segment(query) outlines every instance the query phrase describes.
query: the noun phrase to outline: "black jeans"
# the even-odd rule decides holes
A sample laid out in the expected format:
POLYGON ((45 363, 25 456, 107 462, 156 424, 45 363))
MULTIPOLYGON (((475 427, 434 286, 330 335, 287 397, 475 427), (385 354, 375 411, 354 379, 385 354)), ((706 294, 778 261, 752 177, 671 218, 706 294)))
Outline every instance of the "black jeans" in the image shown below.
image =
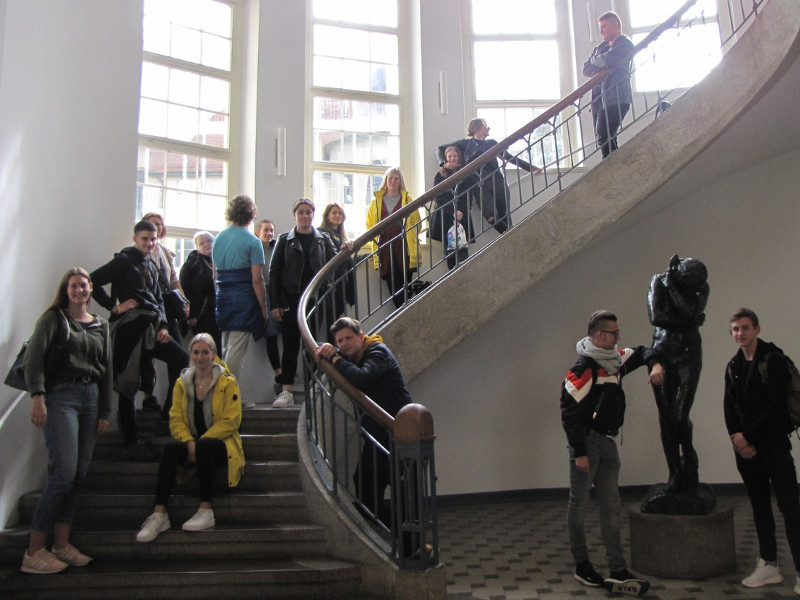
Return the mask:
MULTIPOLYGON (((167 419, 172 403, 172 392, 176 381, 180 375, 182 370, 189 366, 189 355, 180 343, 173 338, 165 343, 156 342, 151 352, 142 352, 141 361, 142 365, 151 363, 153 358, 163 361, 167 366, 169 382, 167 396, 164 401, 161 415, 162 419, 167 419)), ((120 422, 120 427, 123 434, 123 444, 126 446, 136 441, 138 434, 136 422, 135 398, 124 396, 120 393, 118 401, 118 407, 120 422)))
MULTIPOLYGON (((297 313, 300 296, 294 296, 287 299, 289 309, 283 313, 281 324, 283 343, 283 354, 281 360, 281 374, 275 378, 275 382, 284 385, 292 385, 297 371, 298 361, 298 354, 301 347, 301 336, 297 321, 297 313)), ((312 337, 316 338, 316 318, 311 317, 309 324, 309 329, 312 337)))
MULTIPOLYGON (((197 474, 199 486, 199 498, 201 502, 211 502, 213 498, 215 468, 220 467, 227 467, 227 448, 224 441, 219 439, 202 437, 197 440, 195 449, 197 474)), ((176 482, 178 464, 185 464, 188 456, 188 448, 186 442, 172 441, 165 447, 158 473, 155 504, 167 506, 169 498, 176 482)))
POLYGON ((757 455, 749 460, 736 455, 736 463, 751 502, 761 558, 767 561, 777 561, 776 525, 772 509, 770 483, 774 492, 778 507, 784 518, 786 535, 793 558, 796 571, 800 571, 800 500, 798 496, 798 485, 794 462, 789 449, 767 448, 759 450, 757 455))
POLYGON ((593 122, 595 131, 596 141, 601 151, 602 157, 605 158, 613 151, 618 150, 617 138, 617 134, 622 122, 630 107, 630 104, 622 104, 603 107, 601 103, 594 102, 592 106, 593 122))

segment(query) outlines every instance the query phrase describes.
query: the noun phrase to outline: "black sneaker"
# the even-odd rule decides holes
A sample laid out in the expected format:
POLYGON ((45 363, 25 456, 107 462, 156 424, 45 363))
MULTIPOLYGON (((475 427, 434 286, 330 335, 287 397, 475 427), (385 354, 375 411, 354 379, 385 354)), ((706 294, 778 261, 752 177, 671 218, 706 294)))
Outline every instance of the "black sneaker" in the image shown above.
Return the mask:
POLYGON ((650 586, 650 582, 634 575, 624 568, 623 570, 611 572, 610 576, 604 580, 603 585, 609 592, 616 593, 621 593, 636 596, 641 596, 645 594, 650 586))
POLYGON ((600 587, 604 582, 604 578, 597 572, 589 561, 584 561, 577 564, 574 574, 574 577, 585 586, 596 587, 600 587))
POLYGON ((160 411, 161 407, 156 397, 151 395, 152 396, 146 397, 143 401, 142 411, 160 411))
POLYGON ((122 456, 122 460, 141 461, 149 461, 155 459, 158 455, 158 451, 154 448, 146 444, 142 439, 138 439, 133 443, 123 448, 122 456))

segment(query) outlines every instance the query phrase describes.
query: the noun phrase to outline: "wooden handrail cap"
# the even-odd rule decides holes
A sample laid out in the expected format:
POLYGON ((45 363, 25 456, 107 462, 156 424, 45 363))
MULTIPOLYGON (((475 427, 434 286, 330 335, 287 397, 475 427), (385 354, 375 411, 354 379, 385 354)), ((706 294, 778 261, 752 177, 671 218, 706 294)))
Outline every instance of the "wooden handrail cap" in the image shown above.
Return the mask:
POLYGON ((434 431, 433 418, 431 413, 424 405, 413 403, 403 407, 397 414, 395 418, 394 430, 395 442, 412 442, 434 437, 434 431))

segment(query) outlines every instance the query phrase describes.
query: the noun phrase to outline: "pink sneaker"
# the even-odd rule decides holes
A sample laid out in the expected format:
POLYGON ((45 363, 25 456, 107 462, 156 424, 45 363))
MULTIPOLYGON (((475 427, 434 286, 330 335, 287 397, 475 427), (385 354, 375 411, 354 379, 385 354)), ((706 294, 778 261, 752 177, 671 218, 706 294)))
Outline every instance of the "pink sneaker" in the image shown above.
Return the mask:
POLYGON ((53 547, 52 552, 56 558, 69 565, 72 566, 82 567, 87 565, 94 559, 80 552, 76 547, 71 544, 67 544, 63 549, 57 549, 53 547))
POLYGON ((45 548, 42 548, 32 556, 28 555, 27 551, 25 552, 22 564, 20 568, 22 572, 34 574, 52 574, 61 572, 68 567, 67 563, 61 561, 45 548))

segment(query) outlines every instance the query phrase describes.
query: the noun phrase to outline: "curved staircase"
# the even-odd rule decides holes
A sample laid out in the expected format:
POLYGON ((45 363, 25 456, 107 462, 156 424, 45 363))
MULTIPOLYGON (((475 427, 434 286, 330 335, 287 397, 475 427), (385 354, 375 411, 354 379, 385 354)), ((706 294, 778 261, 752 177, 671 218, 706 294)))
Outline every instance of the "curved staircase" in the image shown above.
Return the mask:
MULTIPOLYGON (((191 533, 180 530, 181 524, 193 514, 197 506, 196 481, 177 487, 170 501, 169 511, 172 528, 150 543, 139 543, 134 539, 143 520, 151 513, 159 462, 124 462, 120 460, 121 442, 118 432, 99 437, 73 529, 72 542, 95 560, 86 568, 71 567, 59 574, 48 576, 23 575, 18 569, 27 544, 27 527, 23 525, 0 534, 0 597, 18 599, 95 599, 256 598, 351 599, 360 597, 361 566, 325 556, 327 530, 309 520, 298 473, 297 421, 300 407, 289 409, 264 408, 244 411, 241 430, 247 464, 239 487, 219 494, 213 502, 217 525, 213 530, 191 533)), ((163 447, 171 438, 154 436, 158 413, 139 413, 140 430, 156 446, 163 447)), ((29 524, 39 494, 38 490, 20 498, 20 521, 29 524)))

